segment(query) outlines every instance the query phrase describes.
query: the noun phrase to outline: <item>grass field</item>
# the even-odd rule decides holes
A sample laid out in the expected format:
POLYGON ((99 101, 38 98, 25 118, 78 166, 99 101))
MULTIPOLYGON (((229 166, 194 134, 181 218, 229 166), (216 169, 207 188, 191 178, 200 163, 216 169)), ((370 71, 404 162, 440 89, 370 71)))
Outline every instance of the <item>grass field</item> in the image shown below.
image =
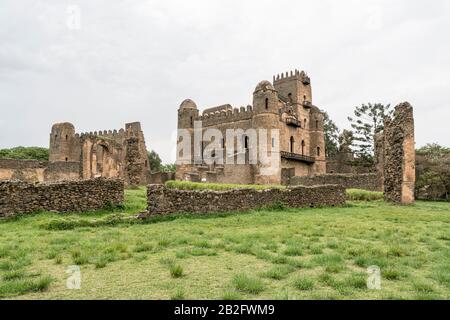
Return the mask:
POLYGON ((419 202, 410 207, 392 206, 380 201, 353 201, 341 208, 259 210, 246 213, 196 217, 186 216, 153 219, 143 222, 126 218, 145 209, 145 189, 127 190, 125 208, 89 213, 60 215, 52 213, 43 213, 0 221, 0 299, 255 299, 450 299, 450 203, 419 202), (366 288, 367 266, 379 265, 382 275, 381 290, 370 290, 366 288), (78 265, 81 269, 81 290, 66 289, 67 271, 68 265, 78 265))

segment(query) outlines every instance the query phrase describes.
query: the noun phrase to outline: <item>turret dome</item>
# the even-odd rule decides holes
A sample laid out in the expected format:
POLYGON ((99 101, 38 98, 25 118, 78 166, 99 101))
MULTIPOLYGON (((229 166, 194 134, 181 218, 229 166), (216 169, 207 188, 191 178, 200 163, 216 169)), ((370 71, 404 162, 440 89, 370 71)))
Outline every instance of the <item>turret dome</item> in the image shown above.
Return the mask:
POLYGON ((265 92, 266 91, 270 90, 271 91, 275 91, 275 89, 271 82, 270 82, 266 80, 262 80, 264 81, 259 82, 255 89, 255 93, 261 91, 265 92))
POLYGON ((197 109, 197 105, 196 104, 193 100, 189 99, 187 99, 183 101, 180 106, 180 109, 197 109))

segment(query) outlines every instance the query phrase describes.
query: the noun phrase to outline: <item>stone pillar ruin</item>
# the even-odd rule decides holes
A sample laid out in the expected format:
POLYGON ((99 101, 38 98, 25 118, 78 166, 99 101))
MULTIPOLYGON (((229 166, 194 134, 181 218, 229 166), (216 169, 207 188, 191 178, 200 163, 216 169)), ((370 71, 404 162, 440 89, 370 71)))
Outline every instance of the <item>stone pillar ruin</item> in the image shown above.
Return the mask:
POLYGON ((384 168, 383 172, 384 186, 384 196, 386 201, 401 204, 412 204, 415 198, 414 194, 415 180, 415 152, 414 129, 413 108, 407 101, 396 106, 392 119, 388 117, 385 119, 384 138, 384 168))

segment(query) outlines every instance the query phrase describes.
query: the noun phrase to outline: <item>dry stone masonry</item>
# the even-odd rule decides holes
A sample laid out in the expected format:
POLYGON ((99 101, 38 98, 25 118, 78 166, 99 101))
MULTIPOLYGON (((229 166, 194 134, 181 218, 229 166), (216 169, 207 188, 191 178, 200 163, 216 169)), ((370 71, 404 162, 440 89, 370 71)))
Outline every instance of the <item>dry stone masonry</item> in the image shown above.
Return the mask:
POLYGON ((351 188, 362 189, 372 191, 382 191, 382 186, 379 181, 377 173, 367 173, 365 174, 330 174, 316 175, 304 177, 292 177, 290 180, 290 185, 298 185, 311 186, 316 185, 335 184, 343 186, 346 188, 351 188))
POLYGON ((108 205, 118 205, 123 203, 124 197, 124 181, 115 179, 98 178, 89 180, 56 182, 52 183, 30 183, 22 181, 0 181, 0 217, 12 216, 16 214, 25 213, 32 213, 42 211, 73 212, 81 212, 103 208, 108 205))
POLYGON ((383 164, 383 168, 384 192, 385 200, 396 203, 406 204, 410 204, 414 202, 415 170, 415 152, 414 129, 413 108, 407 101, 398 105, 395 109, 394 114, 392 119, 388 118, 385 119, 383 164))
POLYGON ((213 191, 207 190, 203 191, 170 189, 162 185, 149 185, 147 190, 148 194, 148 215, 162 215, 178 213, 193 213, 198 214, 222 212, 235 211, 244 211, 280 203, 285 206, 293 208, 327 206, 339 206, 344 204, 346 200, 345 188, 337 185, 330 185, 307 187, 301 186, 283 189, 256 190, 254 189, 237 189, 225 191, 213 191))

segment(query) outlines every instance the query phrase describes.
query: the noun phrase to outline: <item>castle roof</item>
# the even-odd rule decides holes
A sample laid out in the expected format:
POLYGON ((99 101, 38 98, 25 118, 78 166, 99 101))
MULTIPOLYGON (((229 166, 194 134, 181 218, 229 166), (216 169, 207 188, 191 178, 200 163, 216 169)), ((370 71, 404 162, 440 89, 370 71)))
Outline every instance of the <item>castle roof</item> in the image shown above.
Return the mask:
POLYGON ((262 80, 264 81, 259 82, 255 89, 255 93, 261 91, 266 92, 264 91, 272 90, 270 91, 275 91, 275 89, 271 82, 266 80, 262 80))
POLYGON ((183 101, 180 106, 180 109, 197 109, 197 105, 196 104, 193 100, 189 99, 187 99, 183 101))

